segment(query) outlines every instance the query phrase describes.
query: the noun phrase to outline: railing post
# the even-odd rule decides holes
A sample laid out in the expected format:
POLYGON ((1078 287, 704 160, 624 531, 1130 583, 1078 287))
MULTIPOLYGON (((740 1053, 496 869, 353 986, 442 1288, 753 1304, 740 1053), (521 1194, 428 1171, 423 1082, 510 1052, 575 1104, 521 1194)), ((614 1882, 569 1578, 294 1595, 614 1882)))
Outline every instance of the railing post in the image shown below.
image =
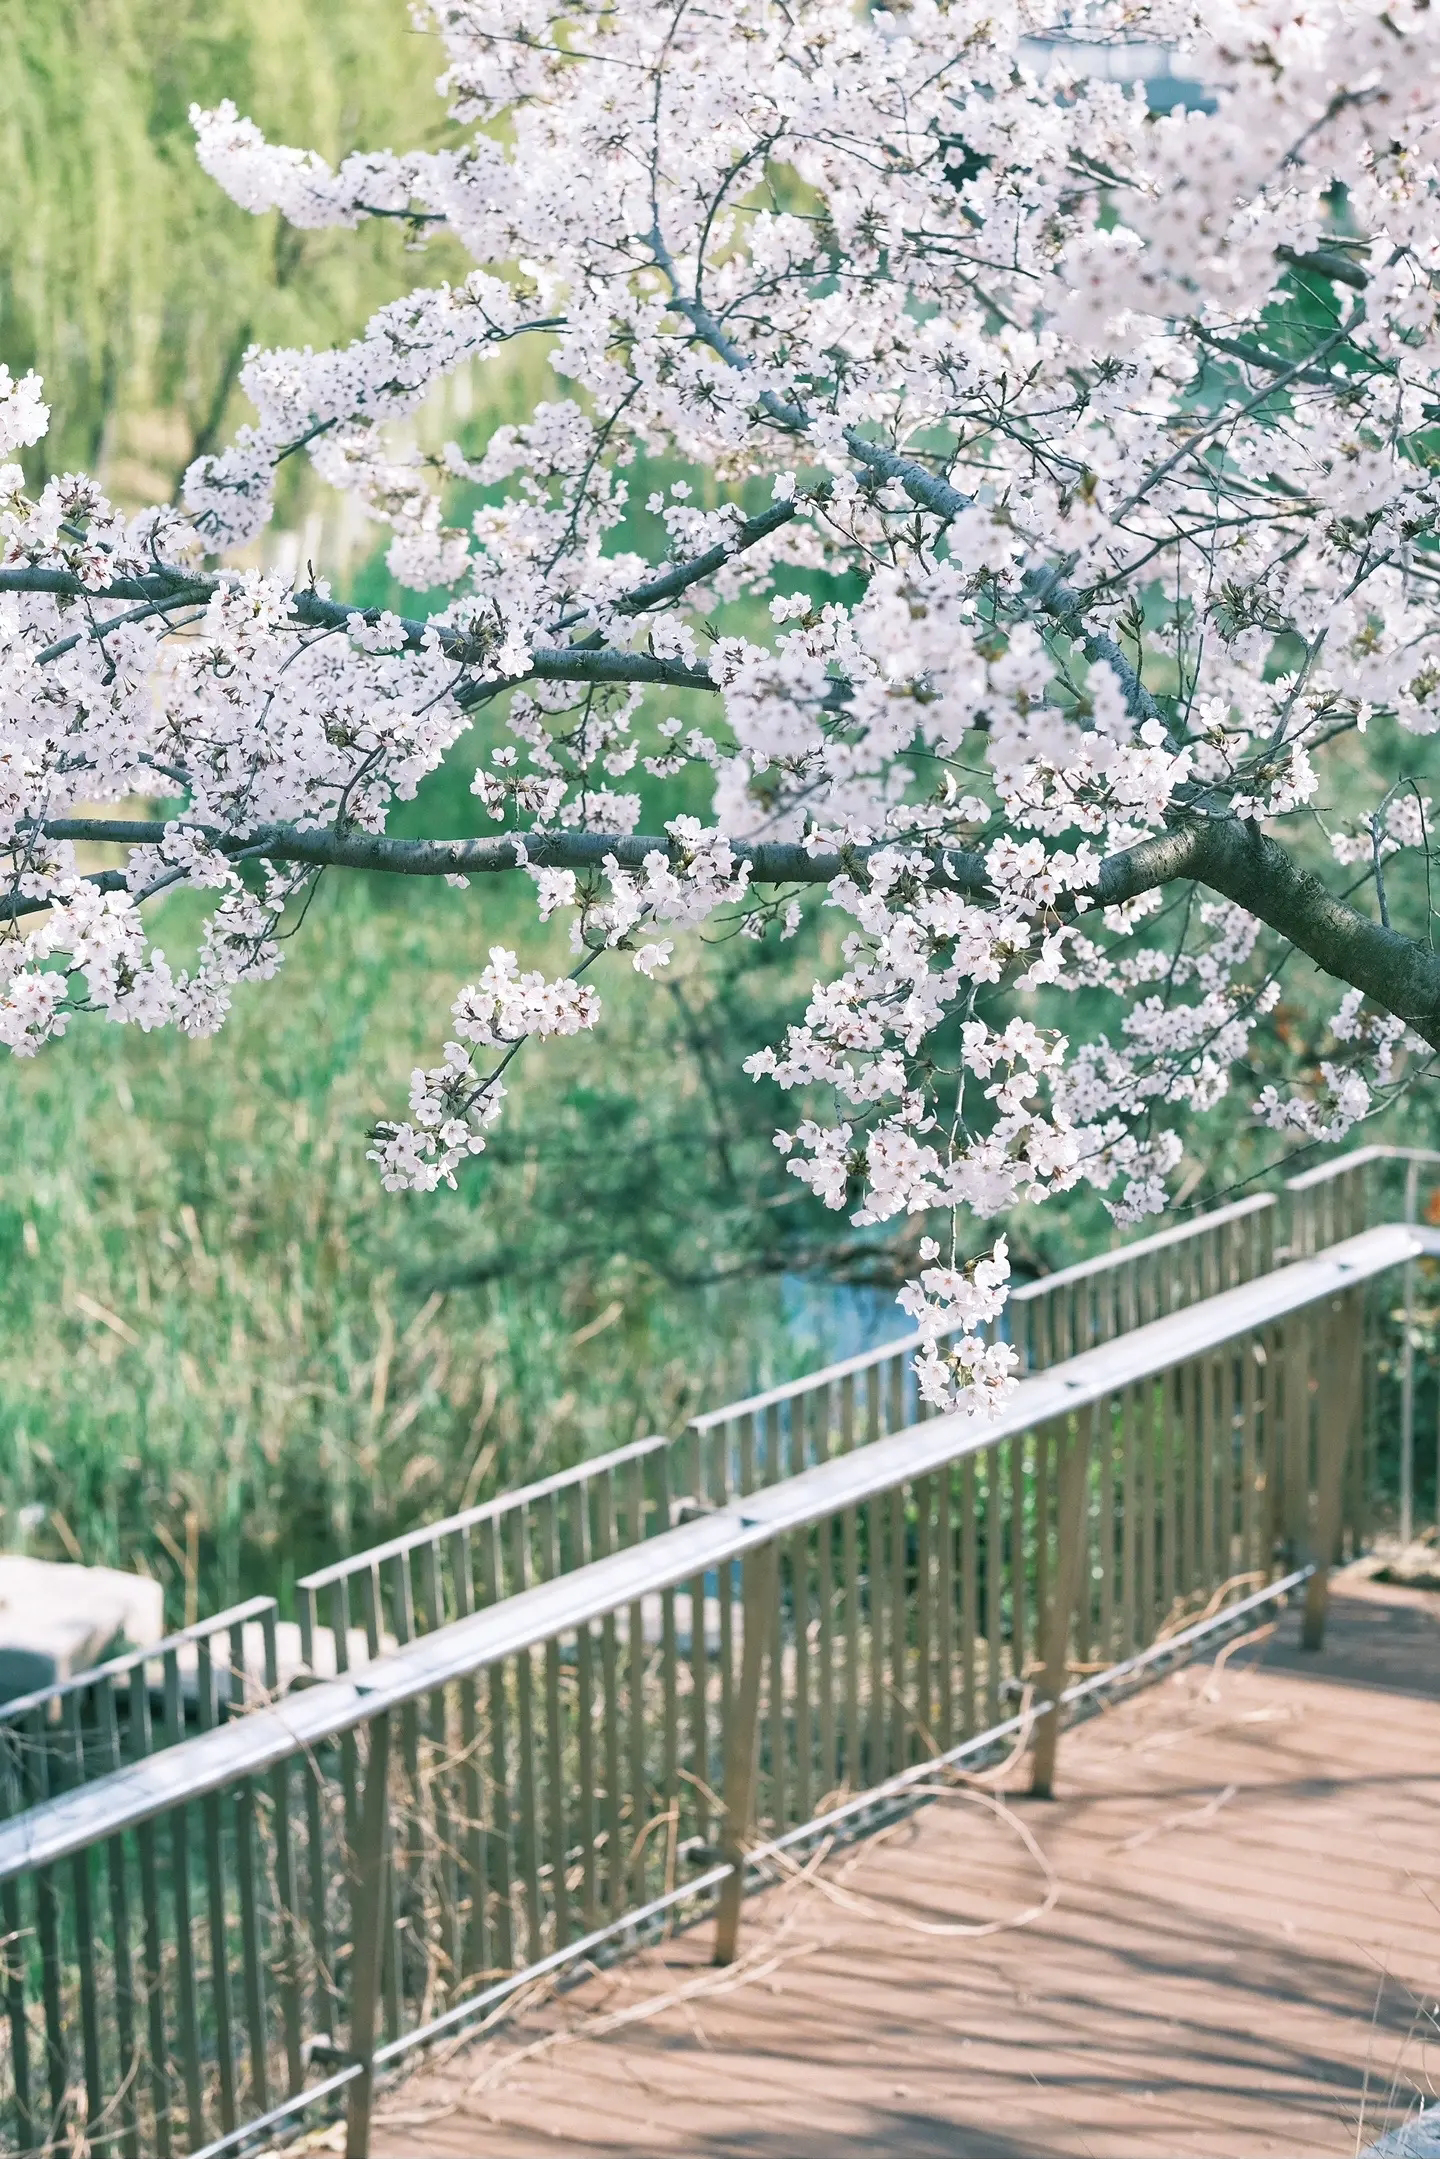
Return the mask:
POLYGON ((353 1948, 350 1979, 349 2056, 361 2071, 349 2088, 345 2159, 368 2159, 373 2092, 373 2060, 378 1994, 382 1963, 387 1831, 389 1822, 388 1787, 391 1718, 384 1711, 370 1724, 370 1745, 352 1881, 351 1902, 353 1948))
POLYGON ((743 1633, 740 1688, 731 1725, 725 1736, 723 1855, 731 1869, 720 1892, 713 1962, 727 1966, 735 1957, 746 1856, 746 1842, 754 1814, 759 1744, 759 1704, 762 1660, 770 1636, 778 1589, 779 1548, 774 1540, 747 1555, 742 1562, 743 1633))
POLYGON ((1084 1581, 1084 1562, 1088 1547, 1088 1478, 1092 1431, 1097 1413, 1093 1408, 1061 1422, 1057 1430, 1057 1554, 1051 1594, 1043 1634, 1045 1663, 1040 1685, 1048 1706, 1037 1719, 1032 1760, 1032 1796, 1052 1798, 1071 1619, 1084 1581))
POLYGON ((1360 1399, 1362 1334, 1359 1291, 1348 1292, 1341 1300, 1334 1326, 1327 1330, 1328 1350, 1322 1365, 1324 1380, 1320 1403, 1313 1537, 1307 1556, 1315 1569, 1307 1584, 1301 1636, 1301 1648, 1312 1652, 1322 1650, 1328 1602, 1328 1580, 1340 1534, 1346 1457, 1360 1399))
MULTIPOLYGON (((1414 1461, 1414 1262, 1407 1259, 1403 1271, 1403 1339, 1401 1379, 1400 1542, 1407 1547, 1413 1538, 1414 1461)), ((1417 1214, 1419 1163, 1412 1160, 1407 1165, 1404 1218, 1407 1224, 1414 1224, 1417 1214)))

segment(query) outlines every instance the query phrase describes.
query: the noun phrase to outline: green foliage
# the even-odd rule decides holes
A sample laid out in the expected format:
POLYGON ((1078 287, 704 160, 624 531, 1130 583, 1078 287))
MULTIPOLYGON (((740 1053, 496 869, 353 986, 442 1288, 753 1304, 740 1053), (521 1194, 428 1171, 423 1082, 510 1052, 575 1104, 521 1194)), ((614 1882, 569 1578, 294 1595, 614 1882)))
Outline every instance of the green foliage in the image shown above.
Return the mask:
MULTIPOLYGON (((430 146, 447 139, 446 109, 433 90, 443 55, 396 0, 180 0, 159 10, 134 0, 48 0, 47 6, 0 9, 0 140, 5 141, 5 215, 0 221, 0 353, 11 368, 41 370, 54 417, 31 474, 103 464, 119 496, 163 500, 192 456, 221 437, 245 407, 229 386, 248 343, 327 343, 355 333, 375 306, 405 290, 416 276, 402 232, 380 220, 354 232, 293 233, 272 215, 256 219, 229 202, 197 165, 187 114, 192 100, 211 105, 228 96, 273 136, 335 155, 351 147, 430 146)), ((438 278, 464 269, 459 255, 437 244, 427 272, 438 278)))
POLYGON ((458 1195, 387 1197, 364 1158, 367 1125, 403 1100, 410 1064, 434 1053, 435 1014, 506 924, 499 894, 422 892, 376 907, 361 891, 320 896, 277 985, 239 1001, 230 1026, 215 1041, 184 1044, 80 1024, 58 1053, 0 1072, 0 1140, 8 1167, 0 1207, 0 1506, 0 1543, 18 1542, 23 1508, 46 1510, 34 1549, 152 1568, 173 1588, 172 1613, 291 1583, 297 1573, 399 1528, 651 1430, 677 1430, 695 1409, 807 1361, 748 1272, 784 1265, 783 1240, 805 1227, 735 1062, 793 969, 762 970, 759 984, 695 967, 673 991, 641 984, 621 956, 597 972, 608 1013, 599 1039, 534 1052, 495 1144, 458 1195))

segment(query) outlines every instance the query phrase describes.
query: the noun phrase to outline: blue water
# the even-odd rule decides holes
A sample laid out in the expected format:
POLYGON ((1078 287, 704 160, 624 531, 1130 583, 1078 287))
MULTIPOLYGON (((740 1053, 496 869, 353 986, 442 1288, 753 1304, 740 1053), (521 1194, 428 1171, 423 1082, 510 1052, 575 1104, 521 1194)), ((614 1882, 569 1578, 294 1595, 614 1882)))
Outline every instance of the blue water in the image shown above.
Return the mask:
POLYGON ((895 1291, 827 1282, 811 1277, 787 1275, 781 1277, 781 1301, 787 1329, 800 1360, 798 1370, 817 1367, 880 1347, 887 1342, 914 1332, 914 1323, 895 1301, 895 1291))

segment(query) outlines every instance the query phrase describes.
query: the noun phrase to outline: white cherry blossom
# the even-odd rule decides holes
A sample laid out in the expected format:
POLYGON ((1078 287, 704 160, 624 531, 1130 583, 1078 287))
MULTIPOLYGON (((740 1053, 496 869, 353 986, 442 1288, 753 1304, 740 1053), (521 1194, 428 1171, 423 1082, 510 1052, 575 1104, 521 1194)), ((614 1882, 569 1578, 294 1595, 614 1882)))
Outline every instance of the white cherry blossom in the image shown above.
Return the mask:
POLYGON ((539 922, 567 922, 576 966, 559 981, 501 947, 453 1003, 451 1038, 371 1150, 387 1186, 431 1190, 483 1147, 523 1043, 595 1029, 606 965, 662 976, 684 936, 717 917, 751 937, 794 936, 814 898, 845 924, 840 961, 750 1072, 797 1097, 780 1145, 790 1174, 862 1227, 926 1215, 938 1229, 904 1301, 921 1326, 926 1399, 994 1403, 1014 1361, 996 1332, 1009 1270, 995 1218, 1089 1182, 1125 1222, 1162 1209, 1181 1156, 1173 1122, 1225 1101, 1274 1014, 1281 968, 1298 952, 1345 990, 1319 1057, 1259 1089, 1253 1112, 1278 1133, 1335 1139, 1417 1073, 1440 1043, 1440 971, 1424 919, 1390 919, 1397 878, 1432 846, 1429 738, 1440 730, 1440 245, 1440 43, 1424 0, 1206 0, 917 0, 892 12, 831 0, 611 7, 605 0, 430 0, 459 146, 412 154, 358 147, 337 166, 266 138, 232 103, 193 115, 200 161, 240 207, 309 228, 385 217, 448 233, 474 264, 464 279, 400 294, 336 350, 251 351, 239 374, 254 417, 186 475, 182 507, 124 515, 82 474, 27 492, 20 462, 48 425, 41 383, 0 369, 0 837, 9 876, 0 941, 0 1039, 22 1056, 63 1035, 78 1015, 204 1034, 281 962, 280 929, 323 866, 442 877, 471 911, 496 873, 533 882, 539 922), (346 607, 327 588, 233 565, 271 516, 278 468, 299 453, 375 525, 400 583, 449 595, 428 619, 346 607), (550 368, 548 393, 481 443, 422 455, 402 426, 456 368, 484 370, 519 342, 550 368), (390 838, 387 820, 469 731, 486 838, 390 838), (1086 54, 1136 41, 1164 46, 1205 97, 1164 114, 1086 54), (152 899, 181 885, 208 895, 199 958, 181 969, 151 942, 152 899), (126 869, 83 871, 74 850, 99 837, 128 847, 126 869), (137 799, 181 804, 169 820, 115 814, 137 799), (460 519, 458 482, 485 498, 460 519))

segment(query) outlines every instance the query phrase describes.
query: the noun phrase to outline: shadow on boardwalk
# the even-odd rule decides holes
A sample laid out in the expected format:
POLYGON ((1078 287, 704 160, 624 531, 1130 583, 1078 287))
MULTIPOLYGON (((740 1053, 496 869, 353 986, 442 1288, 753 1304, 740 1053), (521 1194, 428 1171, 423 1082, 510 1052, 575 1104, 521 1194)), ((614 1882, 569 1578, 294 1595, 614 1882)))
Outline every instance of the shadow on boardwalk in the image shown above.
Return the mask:
POLYGON ((1057 1802, 939 1804, 746 1907, 740 1968, 726 1975, 708 1967, 709 1925, 551 2000, 423 2067, 381 2100, 376 2159, 517 2159, 537 2153, 734 2155, 734 2159, 1017 2159, 1349 2154, 1399 2116, 1440 2067, 1440 1598, 1340 1581, 1326 1653, 1302 1657, 1290 1621, 1263 1650, 1241 1649, 1222 1671, 1193 1667, 1065 1737, 1057 1802), (986 1934, 963 1933, 1034 1906, 1044 1883, 1015 1823, 1035 1837, 1059 1885, 1057 1902, 1039 1921, 986 1934))

